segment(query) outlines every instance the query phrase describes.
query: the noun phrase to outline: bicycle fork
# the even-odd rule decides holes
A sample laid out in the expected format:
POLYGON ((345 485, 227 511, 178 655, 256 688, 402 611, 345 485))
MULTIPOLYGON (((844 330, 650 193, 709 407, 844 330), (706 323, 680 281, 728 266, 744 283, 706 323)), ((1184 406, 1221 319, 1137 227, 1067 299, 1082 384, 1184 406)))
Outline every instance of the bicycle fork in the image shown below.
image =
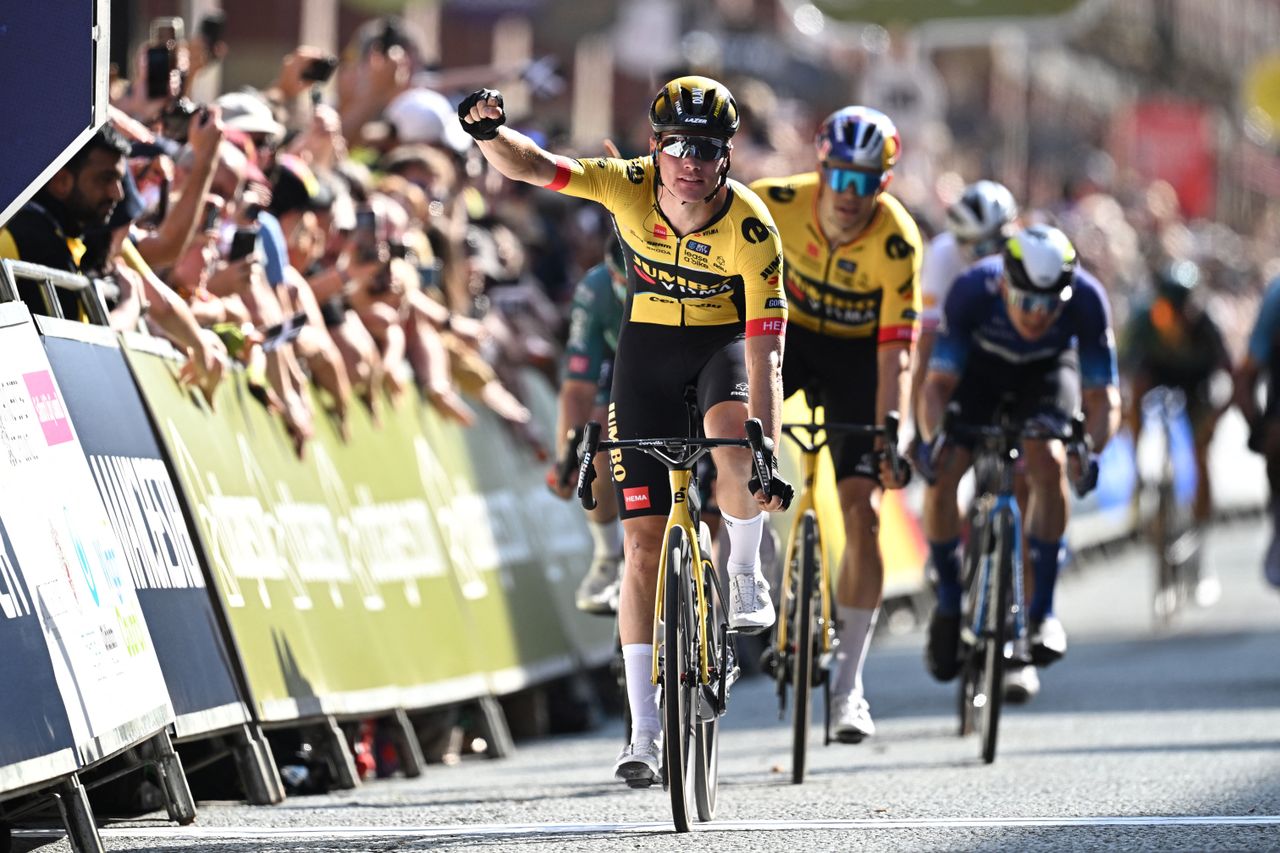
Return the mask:
POLYGON ((690 562, 695 592, 695 608, 693 628, 698 642, 698 671, 696 675, 692 673, 674 673, 678 679, 695 678, 702 684, 711 684, 712 670, 706 639, 707 594, 702 576, 703 557, 695 523, 689 505, 693 472, 688 469, 671 469, 669 475, 673 503, 668 518, 660 555, 653 627, 653 642, 654 654, 651 678, 653 684, 659 684, 661 635, 658 628, 664 617, 665 585, 670 553, 671 531, 678 528, 683 530, 692 558, 690 562))

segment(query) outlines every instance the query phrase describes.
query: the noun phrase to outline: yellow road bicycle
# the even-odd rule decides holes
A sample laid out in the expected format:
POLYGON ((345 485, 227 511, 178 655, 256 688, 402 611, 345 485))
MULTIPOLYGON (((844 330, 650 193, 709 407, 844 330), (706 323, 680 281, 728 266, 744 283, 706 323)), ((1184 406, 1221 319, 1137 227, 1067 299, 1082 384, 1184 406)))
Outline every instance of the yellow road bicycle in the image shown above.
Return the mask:
POLYGON ((728 600, 723 582, 712 567, 709 530, 699 520, 700 503, 695 470, 698 461, 715 447, 746 447, 751 450, 757 477, 767 494, 772 472, 766 456, 773 450, 757 419, 746 421, 746 439, 714 439, 688 437, 601 441, 599 422, 586 424, 577 493, 585 509, 593 509, 594 455, 601 450, 636 449, 659 461, 668 468, 672 500, 660 559, 655 602, 652 682, 658 686, 662 727, 662 783, 670 795, 675 828, 682 833, 690 830, 694 813, 700 822, 714 818, 718 788, 718 720, 727 710, 729 688, 739 675, 733 630, 728 626, 728 600))
POLYGON ((830 711, 831 700, 829 672, 834 662, 838 644, 832 567, 828 565, 818 511, 815 484, 820 453, 834 436, 883 436, 883 450, 871 453, 871 461, 878 470, 880 457, 887 458, 895 473, 906 470, 906 461, 897 453, 899 416, 897 412, 887 412, 883 426, 816 422, 816 397, 807 392, 810 408, 815 414, 809 423, 783 423, 781 432, 795 443, 801 452, 801 486, 782 564, 784 568, 779 595, 779 614, 770 648, 765 652, 763 667, 775 677, 780 719, 785 717, 789 686, 792 693, 792 782, 799 785, 804 779, 813 687, 823 687, 824 725, 824 746, 831 742, 830 711))

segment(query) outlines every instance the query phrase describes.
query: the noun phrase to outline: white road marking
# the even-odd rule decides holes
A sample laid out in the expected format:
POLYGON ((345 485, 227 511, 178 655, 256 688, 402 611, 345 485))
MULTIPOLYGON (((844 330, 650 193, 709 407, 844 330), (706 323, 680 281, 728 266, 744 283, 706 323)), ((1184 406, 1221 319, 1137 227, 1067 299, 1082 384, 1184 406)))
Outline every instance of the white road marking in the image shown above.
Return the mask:
MULTIPOLYGON (((318 827, 107 827, 100 830, 101 837, 155 840, 197 839, 214 840, 331 838, 335 839, 410 838, 571 835, 638 834, 674 831, 671 823, 601 823, 475 824, 402 827, 362 827, 340 826, 318 827)), ((715 821, 697 826, 700 831, 726 832, 767 831, 986 828, 1040 828, 1280 826, 1280 816, 1244 816, 1139 816, 987 818, 928 818, 770 821, 715 821)), ((14 829, 14 836, 37 838, 61 837, 65 833, 52 829, 30 830, 14 829)))

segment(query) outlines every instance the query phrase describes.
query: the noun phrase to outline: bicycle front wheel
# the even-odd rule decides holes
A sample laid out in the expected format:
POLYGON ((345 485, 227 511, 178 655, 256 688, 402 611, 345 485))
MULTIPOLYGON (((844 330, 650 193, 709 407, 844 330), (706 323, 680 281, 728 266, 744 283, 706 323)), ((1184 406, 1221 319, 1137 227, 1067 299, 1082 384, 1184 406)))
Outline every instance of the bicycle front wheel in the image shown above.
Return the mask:
POLYGON ((1177 567, 1173 559, 1173 543, 1176 537, 1176 502, 1171 472, 1166 472, 1166 476, 1159 485, 1157 492, 1157 506, 1153 521, 1152 537, 1156 558, 1155 590, 1152 601, 1153 615, 1158 628, 1168 628, 1180 604, 1180 591, 1177 574, 1177 567))
POLYGON ((982 736, 982 757, 985 763, 992 763, 995 759, 999 723, 1003 701, 1003 685, 1006 659, 1004 650, 1007 637, 1007 627, 1010 614, 1010 596, 1014 571, 1021 571, 1014 564, 1015 537, 1019 535, 1009 513, 1004 512, 997 518, 995 531, 997 564, 990 574, 991 587, 988 598, 987 621, 983 661, 984 675, 982 686, 985 696, 980 713, 982 736))
POLYGON ((793 712, 793 784, 802 784, 806 769, 806 754, 811 715, 810 703, 813 680, 814 642, 815 635, 814 624, 820 614, 815 613, 815 590, 818 579, 817 526, 815 514, 810 509, 801 520, 801 544, 800 557, 796 564, 797 577, 793 580, 794 600, 793 634, 795 646, 792 671, 794 695, 793 712))
POLYGON ((668 545, 668 561, 664 583, 663 620, 663 664, 662 681, 664 774, 671 801, 674 825, 679 832, 690 832, 692 811, 689 800, 694 788, 691 757, 697 713, 695 687, 699 681, 698 662, 692 651, 696 646, 693 627, 694 603, 691 599, 692 552, 682 529, 672 529, 668 545))
POLYGON ((724 602, 710 562, 703 561, 703 586, 708 608, 699 630, 705 629, 710 666, 716 669, 711 684, 699 684, 697 689, 698 703, 696 713, 694 756, 695 805, 699 821, 707 822, 714 818, 718 793, 718 719, 725 709, 728 687, 734 676, 734 664, 730 653, 724 602))

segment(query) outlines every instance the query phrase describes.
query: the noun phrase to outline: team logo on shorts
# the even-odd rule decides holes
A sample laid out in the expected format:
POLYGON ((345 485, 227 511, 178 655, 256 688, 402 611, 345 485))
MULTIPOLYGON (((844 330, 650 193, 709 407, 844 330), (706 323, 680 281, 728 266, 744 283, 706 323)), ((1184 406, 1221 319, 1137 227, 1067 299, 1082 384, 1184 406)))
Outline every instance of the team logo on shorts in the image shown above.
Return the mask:
POLYGON ((745 382, 736 383, 736 384, 731 396, 736 397, 747 398, 749 395, 749 384, 745 382))
POLYGON ((641 487, 627 488, 623 489, 624 508, 628 510, 646 509, 651 507, 649 492, 649 488, 645 486, 641 487))

